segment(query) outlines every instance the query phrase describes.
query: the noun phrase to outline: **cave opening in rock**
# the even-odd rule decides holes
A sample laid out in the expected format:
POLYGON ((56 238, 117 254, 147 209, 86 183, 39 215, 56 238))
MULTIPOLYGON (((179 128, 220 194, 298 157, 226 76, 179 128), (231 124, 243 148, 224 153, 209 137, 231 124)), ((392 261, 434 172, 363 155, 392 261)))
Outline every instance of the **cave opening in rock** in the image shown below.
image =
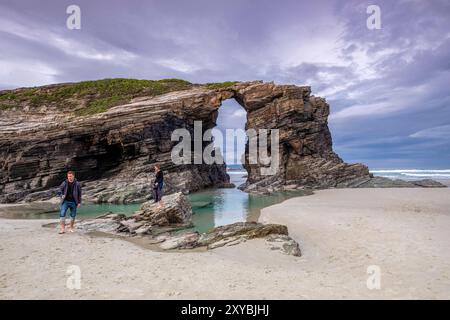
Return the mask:
POLYGON ((230 176, 231 182, 238 186, 247 181, 247 172, 243 165, 245 149, 245 144, 247 140, 247 137, 245 132, 247 119, 247 112, 234 98, 223 101, 218 111, 218 116, 216 122, 216 127, 214 128, 212 133, 214 137, 214 146, 220 148, 227 167, 227 172, 230 176))

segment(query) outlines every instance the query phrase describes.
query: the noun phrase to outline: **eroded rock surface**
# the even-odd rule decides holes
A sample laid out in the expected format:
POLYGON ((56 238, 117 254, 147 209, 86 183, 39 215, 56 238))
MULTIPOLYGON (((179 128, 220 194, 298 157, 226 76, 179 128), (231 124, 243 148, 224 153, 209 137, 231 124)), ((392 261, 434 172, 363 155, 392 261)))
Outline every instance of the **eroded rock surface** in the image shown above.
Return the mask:
POLYGON ((152 201, 145 202, 139 211, 135 212, 131 217, 125 218, 120 220, 120 225, 116 231, 125 232, 140 234, 144 234, 151 233, 151 229, 157 227, 172 226, 176 225, 189 227, 191 225, 192 209, 189 200, 181 193, 175 193, 164 197, 164 206, 159 207, 159 204, 152 201))
MULTIPOLYGON (((175 165, 171 159, 171 149, 179 142, 171 141, 171 134, 176 129, 185 128, 194 136, 194 121, 202 121, 202 132, 215 127, 219 108, 223 100, 233 98, 247 111, 247 129, 278 129, 280 138, 279 150, 280 158, 276 173, 268 176, 261 173, 262 163, 251 164, 246 154, 244 166, 248 172, 248 182, 241 188, 248 192, 265 193, 281 190, 288 184, 310 189, 337 187, 372 187, 391 183, 379 179, 375 181, 364 164, 347 164, 333 151, 331 135, 327 123, 330 108, 325 99, 311 95, 311 90, 309 86, 280 85, 259 81, 235 83, 227 86, 183 85, 180 90, 152 96, 147 89, 134 94, 117 97, 114 92, 96 102, 110 102, 112 97, 119 100, 118 104, 101 113, 90 114, 71 112, 70 106, 77 110, 81 110, 90 96, 82 95, 85 89, 77 84, 71 84, 62 92, 59 85, 0 92, 0 98, 8 102, 7 108, 0 108, 0 202, 32 201, 49 199, 54 195, 56 186, 64 179, 67 170, 74 170, 83 183, 85 199, 94 202, 130 203, 150 200, 154 164, 160 164, 165 174, 165 193, 196 191, 203 188, 229 185, 229 177, 226 173, 225 165, 189 164, 175 165)), ((412 186, 440 187, 444 185, 433 182, 414 182, 412 186)))
POLYGON ((129 237, 146 237, 154 244, 165 250, 202 248, 213 249, 220 247, 235 245, 254 238, 265 238, 271 250, 279 250, 283 253, 299 257, 301 253, 298 243, 288 236, 287 226, 275 224, 265 224, 253 222, 240 222, 213 228, 207 232, 202 234, 190 231, 192 214, 192 209, 185 195, 181 193, 176 193, 166 197, 166 207, 161 209, 152 201, 143 204, 142 208, 130 217, 119 214, 109 214, 92 219, 82 220, 77 225, 77 229, 83 232, 99 232, 129 237))
MULTIPOLYGON (((204 131, 215 126, 217 111, 222 100, 229 97, 230 93, 198 86, 186 90, 172 92, 156 96, 141 96, 135 97, 102 113, 78 116, 70 112, 64 105, 71 103, 83 104, 75 92, 60 102, 60 110, 55 105, 51 108, 27 107, 25 102, 17 102, 21 107, 0 110, 0 202, 34 201, 48 199, 55 195, 55 189, 65 177, 66 170, 75 170, 78 180, 82 181, 86 201, 97 202, 127 203, 150 200, 152 192, 153 166, 158 163, 165 174, 165 193, 193 191, 208 187, 229 184, 229 177, 226 173, 225 165, 187 164, 175 165, 171 159, 171 149, 179 141, 171 141, 171 134, 176 129, 184 128, 193 133, 194 120, 202 121, 204 131)), ((39 89, 51 96, 58 87, 50 86, 39 89)), ((0 96, 10 93, 0 92, 0 96)))

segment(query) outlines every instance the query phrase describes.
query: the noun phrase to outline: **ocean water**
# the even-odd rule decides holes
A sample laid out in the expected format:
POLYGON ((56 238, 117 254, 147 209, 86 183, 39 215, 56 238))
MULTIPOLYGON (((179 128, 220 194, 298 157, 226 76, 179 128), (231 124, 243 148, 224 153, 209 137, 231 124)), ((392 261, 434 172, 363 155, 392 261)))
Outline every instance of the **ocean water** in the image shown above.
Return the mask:
POLYGON ((376 176, 380 176, 389 178, 393 179, 414 180, 426 179, 445 180, 450 180, 450 169, 443 169, 439 170, 431 169, 375 169, 369 171, 376 176))

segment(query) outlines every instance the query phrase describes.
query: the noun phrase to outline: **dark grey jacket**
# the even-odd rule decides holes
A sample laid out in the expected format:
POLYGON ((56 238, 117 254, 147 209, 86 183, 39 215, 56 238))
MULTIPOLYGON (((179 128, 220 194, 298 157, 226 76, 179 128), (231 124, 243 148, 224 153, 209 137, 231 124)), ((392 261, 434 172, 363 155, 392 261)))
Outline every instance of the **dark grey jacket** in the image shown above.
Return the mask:
MULTIPOLYGON (((81 204, 82 194, 81 187, 80 183, 76 180, 74 180, 73 194, 73 198, 74 198, 77 205, 81 204)), ((67 194, 68 186, 68 180, 66 179, 67 180, 63 181, 59 187, 58 194, 59 197, 61 197, 60 203, 62 204, 67 194)))

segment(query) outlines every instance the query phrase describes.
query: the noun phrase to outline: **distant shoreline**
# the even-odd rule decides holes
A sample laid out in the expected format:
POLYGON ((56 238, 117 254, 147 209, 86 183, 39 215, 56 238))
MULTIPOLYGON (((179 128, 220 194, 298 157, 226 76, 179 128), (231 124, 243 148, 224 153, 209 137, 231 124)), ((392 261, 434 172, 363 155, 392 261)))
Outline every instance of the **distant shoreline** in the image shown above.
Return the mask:
MULTIPOLYGON (((399 179, 409 181, 417 180, 422 179, 431 179, 439 182, 447 186, 450 186, 450 169, 372 169, 368 171, 375 176, 383 177, 391 179, 399 179)), ((234 165, 230 166, 227 166, 227 174, 238 174, 247 175, 245 168, 239 165, 234 165)))

